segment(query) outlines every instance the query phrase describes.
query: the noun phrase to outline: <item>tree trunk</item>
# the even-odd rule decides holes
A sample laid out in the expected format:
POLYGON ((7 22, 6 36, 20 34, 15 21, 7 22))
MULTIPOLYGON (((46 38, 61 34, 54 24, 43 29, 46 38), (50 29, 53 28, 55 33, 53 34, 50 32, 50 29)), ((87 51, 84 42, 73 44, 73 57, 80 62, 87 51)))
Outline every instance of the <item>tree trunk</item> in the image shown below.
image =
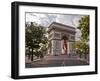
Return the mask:
POLYGON ((87 53, 85 49, 85 53, 84 58, 87 59, 87 53))
POLYGON ((79 52, 79 56, 81 59, 82 54, 83 53, 79 52))
POLYGON ((29 49, 28 60, 32 59, 31 58, 30 51, 30 47, 29 49))
POLYGON ((87 54, 84 55, 85 59, 87 59, 87 54))
POLYGON ((31 60, 32 62, 33 60, 33 50, 32 48, 31 60))
POLYGON ((80 53, 80 57, 81 59, 81 55, 80 53))

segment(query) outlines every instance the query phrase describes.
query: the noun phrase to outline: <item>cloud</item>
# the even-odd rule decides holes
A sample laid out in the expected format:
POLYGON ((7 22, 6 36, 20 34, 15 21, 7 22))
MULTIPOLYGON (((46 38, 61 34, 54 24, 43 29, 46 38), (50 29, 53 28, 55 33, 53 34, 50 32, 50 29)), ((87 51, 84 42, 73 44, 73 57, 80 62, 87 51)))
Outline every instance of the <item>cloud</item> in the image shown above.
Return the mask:
POLYGON ((35 22, 40 23, 40 21, 38 17, 34 14, 30 13, 26 13, 26 22, 35 22))
POLYGON ((47 14, 43 13, 45 14, 37 13, 26 13, 26 22, 35 22, 43 26, 48 27, 53 21, 54 23, 56 19, 56 15, 52 14, 47 14))
MULTIPOLYGON (((56 22, 61 23, 63 24, 72 26, 77 28, 78 26, 79 25, 79 21, 82 16, 84 16, 84 15, 70 14, 54 14, 40 13, 26 13, 26 22, 35 22, 45 27, 48 27, 52 22, 56 22)), ((80 30, 77 29, 76 31, 76 33, 77 31, 76 36, 77 41, 81 35, 81 34, 80 30)))
POLYGON ((56 17, 55 15, 51 14, 47 14, 33 13, 26 13, 26 22, 35 22, 43 26, 48 27, 51 23, 55 21, 56 17))
POLYGON ((26 22, 35 22, 46 27, 47 27, 53 22, 58 22, 63 24, 77 27, 78 26, 78 22, 81 17, 81 15, 76 15, 72 14, 74 15, 70 14, 65 14, 67 15, 63 14, 54 14, 40 13, 26 13, 26 22))
POLYGON ((62 23, 68 25, 75 27, 77 27, 79 23, 79 21, 82 16, 80 15, 68 14, 64 15, 57 15, 56 22, 62 23))

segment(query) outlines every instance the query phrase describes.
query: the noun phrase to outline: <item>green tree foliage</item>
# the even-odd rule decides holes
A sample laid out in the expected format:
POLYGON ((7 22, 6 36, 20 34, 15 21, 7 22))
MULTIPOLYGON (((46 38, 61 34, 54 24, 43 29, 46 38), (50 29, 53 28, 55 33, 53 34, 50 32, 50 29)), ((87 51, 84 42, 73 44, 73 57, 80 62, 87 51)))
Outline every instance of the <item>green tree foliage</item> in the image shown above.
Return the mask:
POLYGON ((46 35, 47 31, 46 33, 46 28, 35 23, 36 22, 31 22, 31 24, 26 24, 25 33, 25 38, 26 48, 30 49, 29 50, 29 54, 31 54, 31 60, 33 60, 33 55, 38 56, 41 54, 43 54, 43 52, 47 50, 47 40, 48 42, 46 35))
POLYGON ((83 16, 79 21, 79 25, 78 29, 80 29, 82 34, 81 35, 81 39, 87 42, 89 39, 89 16, 83 16))
POLYGON ((81 56, 83 54, 85 54, 85 58, 86 58, 86 54, 89 54, 89 16, 83 16, 79 21, 79 25, 78 29, 81 31, 81 35, 80 40, 76 42, 76 45, 77 51, 80 55, 81 56))
POLYGON ((89 54, 89 45, 86 43, 80 40, 81 41, 77 41, 76 44, 76 50, 79 55, 80 53, 80 58, 83 53, 85 56, 86 59, 86 55, 89 54))

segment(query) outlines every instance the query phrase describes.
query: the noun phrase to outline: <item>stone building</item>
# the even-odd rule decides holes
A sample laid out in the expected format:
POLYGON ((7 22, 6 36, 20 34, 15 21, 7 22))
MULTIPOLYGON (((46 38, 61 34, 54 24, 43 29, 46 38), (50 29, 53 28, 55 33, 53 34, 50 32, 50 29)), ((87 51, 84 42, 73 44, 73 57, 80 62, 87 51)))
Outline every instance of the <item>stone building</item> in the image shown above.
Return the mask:
POLYGON ((50 45, 49 44, 48 54, 55 55, 66 54, 70 54, 74 52, 75 50, 75 32, 76 34, 75 30, 77 30, 73 27, 59 23, 55 22, 53 22, 48 28, 48 38, 50 45))

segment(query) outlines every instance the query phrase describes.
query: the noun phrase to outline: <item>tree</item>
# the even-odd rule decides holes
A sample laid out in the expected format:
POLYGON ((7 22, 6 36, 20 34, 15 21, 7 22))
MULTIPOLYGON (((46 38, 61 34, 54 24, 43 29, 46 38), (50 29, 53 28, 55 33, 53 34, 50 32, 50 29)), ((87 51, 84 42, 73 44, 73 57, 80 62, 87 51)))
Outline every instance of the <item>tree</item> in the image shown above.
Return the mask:
POLYGON ((30 49, 29 50, 29 55, 31 55, 31 59, 33 62, 33 55, 38 56, 40 55, 38 54, 40 54, 42 50, 40 50, 41 46, 42 43, 44 46, 44 48, 47 42, 46 32, 46 28, 37 24, 38 23, 32 22, 31 23, 31 24, 26 23, 28 24, 26 24, 25 35, 26 48, 30 49))
POLYGON ((89 52, 89 16, 83 16, 79 21, 79 27, 78 28, 81 32, 80 42, 79 40, 76 44, 76 47, 82 56, 82 54, 84 54, 86 59, 86 56, 89 52))
POLYGON ((90 41, 89 40, 89 16, 83 16, 79 21, 79 25, 78 29, 82 30, 81 31, 81 39, 85 41, 86 42, 90 41))
POLYGON ((89 45, 84 42, 80 40, 81 41, 77 41, 76 44, 76 52, 80 55, 80 59, 83 53, 85 58, 86 58, 86 56, 89 52, 88 53, 89 49, 89 45))

